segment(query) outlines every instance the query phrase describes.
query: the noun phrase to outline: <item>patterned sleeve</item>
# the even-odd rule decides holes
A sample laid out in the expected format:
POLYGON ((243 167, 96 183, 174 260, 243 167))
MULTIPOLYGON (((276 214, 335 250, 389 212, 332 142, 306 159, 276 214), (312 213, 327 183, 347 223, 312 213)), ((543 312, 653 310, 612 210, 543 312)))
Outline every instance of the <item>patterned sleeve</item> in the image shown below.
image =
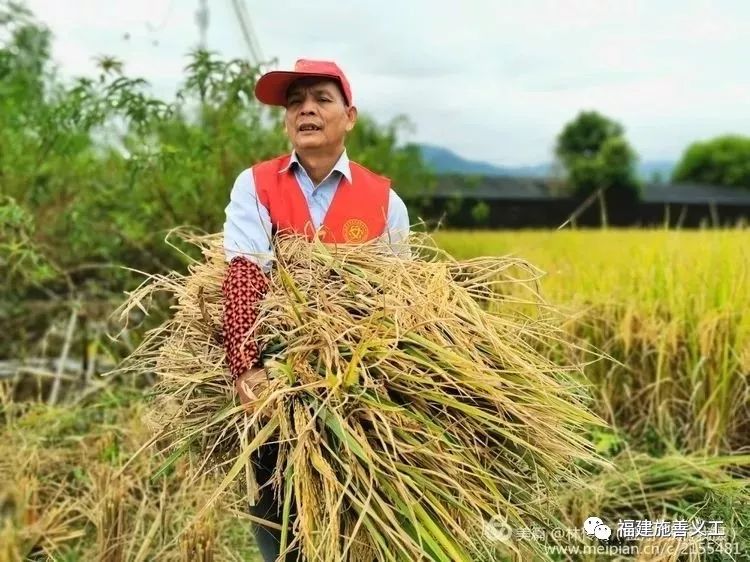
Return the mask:
POLYGON ((245 257, 234 257, 230 263, 222 287, 224 301, 223 312, 223 338, 226 357, 233 382, 249 368, 257 365, 261 352, 250 331, 257 319, 257 304, 265 295, 268 289, 268 282, 261 268, 245 257))

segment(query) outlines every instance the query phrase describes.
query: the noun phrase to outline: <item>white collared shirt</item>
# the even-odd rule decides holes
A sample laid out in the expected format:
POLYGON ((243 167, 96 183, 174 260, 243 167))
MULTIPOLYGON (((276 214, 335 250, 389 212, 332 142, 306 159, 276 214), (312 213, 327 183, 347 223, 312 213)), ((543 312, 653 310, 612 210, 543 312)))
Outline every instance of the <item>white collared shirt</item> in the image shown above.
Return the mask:
MULTIPOLYGON (((271 269, 273 258, 271 237, 272 227, 268 209, 258 200, 252 168, 248 168, 239 174, 232 189, 229 203, 225 209, 224 237, 225 261, 242 254, 257 263, 267 272, 271 269)), ((316 229, 320 227, 329 208, 342 176, 351 182, 351 171, 348 157, 345 150, 328 175, 316 186, 299 161, 296 152, 292 152, 289 165, 279 172, 284 173, 291 167, 308 204, 309 210, 313 225, 316 229)), ((401 255, 409 255, 408 246, 402 243, 408 235, 410 226, 407 207, 391 187, 390 193, 386 231, 382 238, 389 241, 394 251, 401 255)))

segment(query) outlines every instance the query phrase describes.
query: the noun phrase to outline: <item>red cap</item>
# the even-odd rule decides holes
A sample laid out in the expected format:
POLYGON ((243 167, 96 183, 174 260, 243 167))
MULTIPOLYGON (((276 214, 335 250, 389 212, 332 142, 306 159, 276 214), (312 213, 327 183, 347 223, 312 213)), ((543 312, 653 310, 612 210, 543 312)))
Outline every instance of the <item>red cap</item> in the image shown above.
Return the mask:
POLYGON ((336 63, 329 61, 298 59, 295 64, 294 71, 272 71, 265 74, 256 82, 255 93, 258 100, 265 104, 286 107, 286 92, 290 85, 297 79, 311 76, 334 79, 340 84, 347 105, 352 105, 352 95, 349 83, 343 72, 336 63))

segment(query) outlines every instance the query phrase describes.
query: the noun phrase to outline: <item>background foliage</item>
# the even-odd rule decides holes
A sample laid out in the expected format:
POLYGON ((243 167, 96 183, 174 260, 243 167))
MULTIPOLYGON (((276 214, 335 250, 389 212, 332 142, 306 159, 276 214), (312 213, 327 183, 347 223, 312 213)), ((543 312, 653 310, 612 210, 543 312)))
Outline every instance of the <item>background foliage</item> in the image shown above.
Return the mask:
POLYGON ((673 174, 673 181, 679 181, 705 184, 750 189, 750 137, 739 135, 725 135, 703 142, 697 142, 689 146, 683 155, 673 174))
POLYGON ((574 119, 565 125, 557 139, 555 153, 567 172, 569 187, 576 196, 588 196, 601 187, 605 190, 608 197, 637 200, 639 191, 635 165, 638 157, 625 138, 625 134, 622 125, 595 111, 582 111, 574 119))
MULTIPOLYGON (((98 59, 98 77, 80 77, 67 84, 58 77, 50 59, 50 31, 22 6, 8 1, 0 4, 0 185, 8 213, 24 213, 28 240, 45 255, 55 256, 58 266, 76 281, 93 276, 118 288, 128 277, 127 271, 105 266, 115 264, 155 272, 175 267, 175 253, 163 240, 167 230, 186 224, 210 232, 221 230, 231 187, 239 172, 257 162, 291 150, 282 128, 282 112, 259 105, 252 92, 262 69, 240 59, 224 60, 202 49, 189 53, 183 81, 172 101, 155 98, 144 80, 126 75, 122 62, 105 56, 98 59)), ((398 137, 410 124, 402 117, 382 126, 364 113, 347 143, 350 157, 393 179, 394 187, 402 196, 428 189, 432 180, 416 146, 402 146, 398 137)))

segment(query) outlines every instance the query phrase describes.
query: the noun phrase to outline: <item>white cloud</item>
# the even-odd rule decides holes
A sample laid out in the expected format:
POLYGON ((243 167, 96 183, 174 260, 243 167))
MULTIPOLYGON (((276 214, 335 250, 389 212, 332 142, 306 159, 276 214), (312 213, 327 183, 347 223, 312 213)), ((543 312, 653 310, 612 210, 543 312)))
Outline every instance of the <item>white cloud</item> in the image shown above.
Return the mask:
MULTIPOLYGON (((747 71, 750 3, 745 0, 627 0, 531 0, 520 3, 509 0, 421 1, 342 2, 338 0, 245 2, 265 56, 277 58, 281 67, 290 67, 299 56, 336 59, 349 74, 359 108, 382 120, 405 113, 418 125, 414 139, 446 146, 468 157, 503 164, 529 164, 549 159, 555 135, 580 109, 597 109, 622 122, 632 143, 643 158, 677 158, 686 145, 694 140, 728 132, 750 132, 750 75, 747 71)), ((181 78, 187 51, 197 44, 198 32, 194 17, 198 2, 191 0, 132 0, 126 3, 85 1, 30 0, 29 5, 56 33, 55 55, 69 75, 93 72, 92 56, 105 53, 125 59, 128 72, 146 77, 160 94, 167 95, 181 78)), ((248 54, 229 2, 210 1, 209 46, 228 57, 248 54)))

